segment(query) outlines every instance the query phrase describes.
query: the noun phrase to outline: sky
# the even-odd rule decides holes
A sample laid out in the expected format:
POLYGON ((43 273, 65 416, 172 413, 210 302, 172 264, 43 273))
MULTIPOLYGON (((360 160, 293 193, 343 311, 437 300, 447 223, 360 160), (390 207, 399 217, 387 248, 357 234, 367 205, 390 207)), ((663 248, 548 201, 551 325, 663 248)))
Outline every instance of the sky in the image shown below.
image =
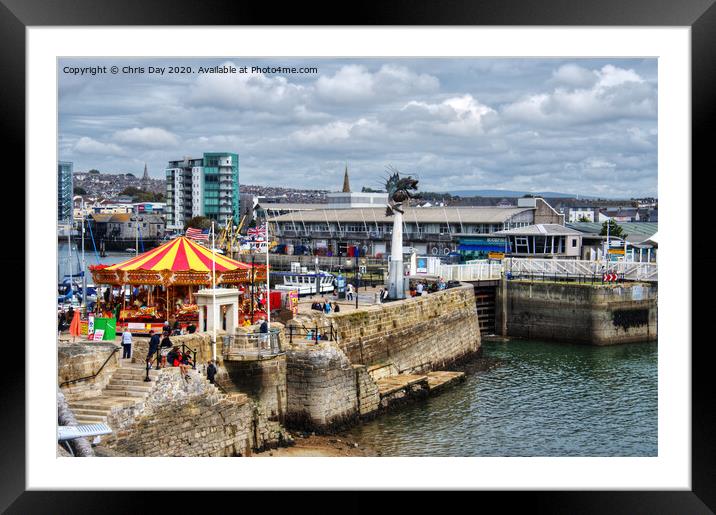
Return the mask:
POLYGON ((382 188, 388 165, 418 178, 420 191, 446 191, 489 189, 562 192, 581 195, 626 198, 657 195, 657 59, 531 59, 445 58, 421 59, 387 58, 240 58, 163 59, 77 58, 58 60, 59 160, 73 161, 75 172, 94 168, 107 173, 131 172, 141 176, 146 162, 150 176, 163 179, 168 161, 218 151, 239 153, 240 183, 336 191, 341 189, 344 169, 348 166, 352 189, 382 188), (75 74, 64 71, 66 67, 119 66, 120 74, 75 74), (247 73, 199 74, 198 67, 227 66, 246 67, 247 73), (309 73, 252 72, 252 67, 318 68, 309 73), (168 73, 171 66, 191 66, 191 73, 168 73), (121 73, 123 66, 144 68, 144 73, 121 73), (164 68, 164 73, 148 73, 149 67, 164 68))

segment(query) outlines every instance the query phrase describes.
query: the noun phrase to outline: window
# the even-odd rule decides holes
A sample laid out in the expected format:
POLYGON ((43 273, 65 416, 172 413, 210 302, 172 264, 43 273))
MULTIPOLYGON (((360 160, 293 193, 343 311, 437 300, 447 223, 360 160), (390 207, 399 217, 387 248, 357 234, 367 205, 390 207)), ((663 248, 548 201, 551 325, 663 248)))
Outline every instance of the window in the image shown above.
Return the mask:
POLYGON ((529 246, 527 237, 515 237, 515 253, 529 253, 529 246))
POLYGON ((572 247, 575 248, 577 247, 577 239, 575 238, 573 239, 572 240, 572 247))

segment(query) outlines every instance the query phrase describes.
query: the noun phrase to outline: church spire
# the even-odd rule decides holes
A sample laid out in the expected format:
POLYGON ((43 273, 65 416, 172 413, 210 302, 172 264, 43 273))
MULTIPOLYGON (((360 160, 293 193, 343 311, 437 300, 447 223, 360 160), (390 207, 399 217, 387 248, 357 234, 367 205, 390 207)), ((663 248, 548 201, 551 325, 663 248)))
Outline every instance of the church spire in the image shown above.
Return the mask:
POLYGON ((349 181, 347 164, 346 164, 344 176, 342 193, 343 192, 350 192, 350 186, 349 181))
POLYGON ((141 189, 146 190, 144 191, 148 190, 150 178, 149 177, 147 168, 147 164, 145 163, 144 171, 143 176, 141 182, 141 189))

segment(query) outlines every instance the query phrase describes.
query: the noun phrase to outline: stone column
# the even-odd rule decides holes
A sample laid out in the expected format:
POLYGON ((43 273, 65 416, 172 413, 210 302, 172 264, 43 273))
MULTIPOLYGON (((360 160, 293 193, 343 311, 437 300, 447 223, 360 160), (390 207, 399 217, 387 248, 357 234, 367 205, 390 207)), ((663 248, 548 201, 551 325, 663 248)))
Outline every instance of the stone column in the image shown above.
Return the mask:
POLYGON ((402 233, 403 225, 403 214, 394 209, 394 220, 392 238, 391 255, 389 267, 389 297, 392 299, 405 299, 403 261, 402 257, 403 241, 402 233))

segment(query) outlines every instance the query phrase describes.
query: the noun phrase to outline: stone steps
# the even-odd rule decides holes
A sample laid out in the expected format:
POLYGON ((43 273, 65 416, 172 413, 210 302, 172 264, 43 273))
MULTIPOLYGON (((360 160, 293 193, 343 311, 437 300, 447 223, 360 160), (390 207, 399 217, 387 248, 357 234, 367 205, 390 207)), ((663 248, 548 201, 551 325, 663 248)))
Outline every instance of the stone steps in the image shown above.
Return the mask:
POLYGON ((77 419, 78 424, 89 424, 106 423, 107 420, 107 416, 93 415, 81 414, 83 415, 75 415, 76 421, 77 419))
POLYGON ((149 392, 153 388, 145 383, 138 383, 131 383, 127 384, 123 383, 122 384, 112 383, 108 384, 105 388, 105 390, 118 391, 144 392, 149 392))

